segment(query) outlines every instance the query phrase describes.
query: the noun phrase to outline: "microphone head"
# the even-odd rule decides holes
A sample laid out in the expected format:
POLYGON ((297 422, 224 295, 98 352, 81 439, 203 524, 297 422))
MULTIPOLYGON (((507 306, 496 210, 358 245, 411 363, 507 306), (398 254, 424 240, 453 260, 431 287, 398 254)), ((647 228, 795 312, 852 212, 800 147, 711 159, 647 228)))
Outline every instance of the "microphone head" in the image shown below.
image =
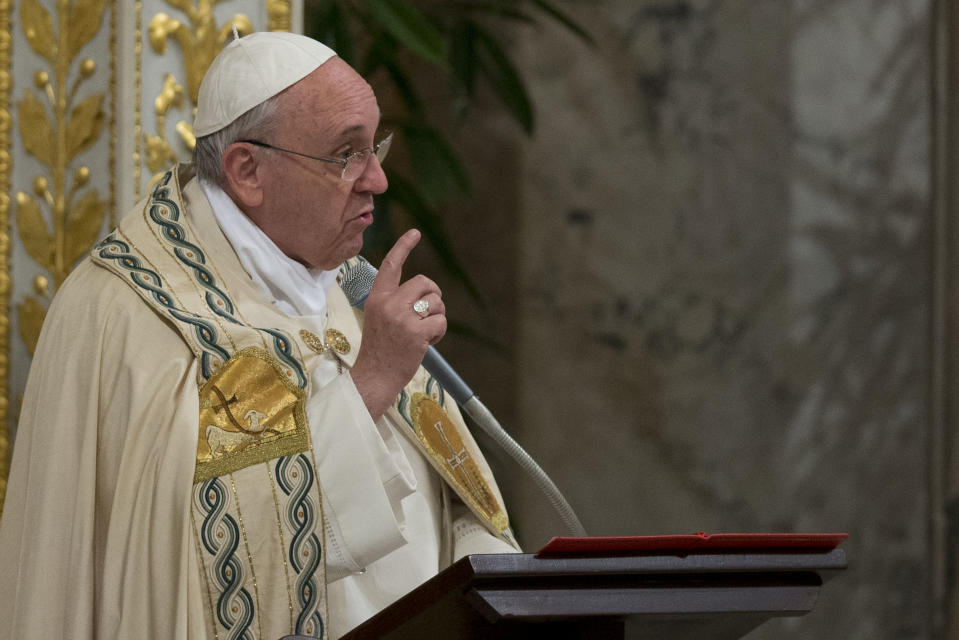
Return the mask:
POLYGON ((378 270, 361 256, 357 256, 356 263, 346 265, 340 285, 350 304, 355 307, 362 309, 371 289, 378 270))

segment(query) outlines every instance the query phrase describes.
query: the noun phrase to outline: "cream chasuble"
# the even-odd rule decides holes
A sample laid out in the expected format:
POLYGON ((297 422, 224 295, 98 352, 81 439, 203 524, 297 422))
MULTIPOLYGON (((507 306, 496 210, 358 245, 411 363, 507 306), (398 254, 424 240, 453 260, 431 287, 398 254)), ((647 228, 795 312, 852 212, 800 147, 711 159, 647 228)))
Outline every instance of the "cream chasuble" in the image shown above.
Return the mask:
POLYGON ((360 321, 336 286, 329 291, 328 322, 314 316, 290 317, 273 307, 242 268, 216 223, 200 187, 189 179, 188 167, 175 170, 93 253, 96 263, 82 263, 57 295, 42 336, 24 403, 0 535, 0 620, 9 621, 11 637, 275 638, 293 633, 335 638, 458 557, 469 552, 504 552, 514 545, 496 484, 454 405, 421 369, 387 417, 372 424, 348 374, 360 342, 360 321))

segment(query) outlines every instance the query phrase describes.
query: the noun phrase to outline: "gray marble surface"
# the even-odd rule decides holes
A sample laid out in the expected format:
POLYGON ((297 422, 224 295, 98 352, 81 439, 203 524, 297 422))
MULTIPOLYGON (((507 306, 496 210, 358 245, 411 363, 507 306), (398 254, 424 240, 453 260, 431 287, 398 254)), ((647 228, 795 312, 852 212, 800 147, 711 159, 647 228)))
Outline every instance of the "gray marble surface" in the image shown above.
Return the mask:
MULTIPOLYGON (((527 34, 516 48, 539 111, 537 138, 522 149, 519 235, 518 434, 565 491, 592 534, 644 534, 734 531, 849 532, 850 570, 829 585, 812 615, 765 624, 749 638, 924 638, 922 594, 926 558, 930 257, 929 0, 685 1, 603 0, 574 8, 599 43, 593 50, 555 29, 527 34)), ((516 498, 520 535, 532 547, 560 530, 536 495, 516 498)))

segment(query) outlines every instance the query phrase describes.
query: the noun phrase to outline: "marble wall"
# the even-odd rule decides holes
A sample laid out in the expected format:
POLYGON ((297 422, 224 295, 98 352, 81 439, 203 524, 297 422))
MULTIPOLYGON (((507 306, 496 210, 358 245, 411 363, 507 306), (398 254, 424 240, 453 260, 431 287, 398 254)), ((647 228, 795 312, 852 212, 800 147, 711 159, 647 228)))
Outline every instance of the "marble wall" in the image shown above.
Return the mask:
MULTIPOLYGON (((515 46, 538 109, 537 137, 520 150, 517 238, 516 433, 560 484, 592 534, 652 534, 733 531, 848 532, 849 571, 828 586, 812 615, 768 623, 749 638, 926 638, 928 472, 926 468, 930 355, 931 236, 929 43, 931 0, 604 0, 571 4, 598 43, 593 49, 555 28, 526 33, 515 46)), ((561 529, 537 496, 522 492, 512 498, 520 536, 532 548, 561 529)))

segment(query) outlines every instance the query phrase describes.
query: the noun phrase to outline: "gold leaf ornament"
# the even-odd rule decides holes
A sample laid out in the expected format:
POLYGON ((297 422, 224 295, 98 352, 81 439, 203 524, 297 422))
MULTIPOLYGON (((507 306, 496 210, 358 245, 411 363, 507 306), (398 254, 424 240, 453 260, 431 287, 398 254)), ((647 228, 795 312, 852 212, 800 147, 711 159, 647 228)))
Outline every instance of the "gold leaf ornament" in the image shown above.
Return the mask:
POLYGON ((186 145, 191 151, 195 149, 196 143, 196 137, 194 133, 192 124, 186 122, 181 120, 177 124, 175 128, 179 135, 186 145))
POLYGON ((155 15, 151 20, 148 26, 148 38, 151 45, 155 52, 161 54, 165 53, 167 38, 181 28, 181 23, 175 19, 162 12, 155 15))
POLYGON ((72 265, 85 256, 99 237, 107 207, 107 202, 99 198, 97 190, 91 189, 84 194, 71 210, 67 218, 65 257, 66 264, 72 265))
POLYGON ((169 111, 171 107, 182 107, 184 96, 184 87, 177 82, 175 78, 171 73, 165 74, 163 86, 160 92, 157 96, 154 102, 155 111, 157 115, 165 116, 169 111))
POLYGON ((145 134, 144 138, 146 149, 146 156, 145 161, 150 171, 157 172, 166 167, 172 162, 176 162, 176 156, 167 140, 162 137, 150 134, 145 134))
POLYGON ((79 103, 72 111, 67 127, 67 162, 73 159, 77 154, 93 145, 99 136, 105 123, 105 114, 101 108, 103 97, 103 93, 90 96, 79 103))
POLYGON ((42 104, 30 89, 26 89, 23 100, 19 103, 18 118, 19 130, 23 140, 26 150, 40 161, 48 166, 53 166, 53 148, 52 127, 42 104))
POLYGON ((53 265, 54 241, 39 206, 30 195, 23 192, 18 192, 16 197, 17 203, 17 225, 21 241, 28 254, 39 264, 48 269, 52 269, 53 265))
POLYGON ((22 0, 20 7, 20 16, 25 36, 28 42, 35 52, 51 63, 54 63, 57 55, 56 37, 50 13, 40 4, 39 0, 22 0))
POLYGON ((34 354, 47 310, 35 297, 27 296, 23 302, 17 305, 18 321, 18 327, 20 335, 23 340, 29 354, 32 358, 34 354))
POLYGON ((200 7, 196 8, 191 5, 194 0, 166 0, 167 4, 179 10, 188 15, 196 13, 202 13, 204 10, 211 11, 214 5, 221 0, 214 0, 211 2, 201 3, 200 7))
POLYGON ((105 0, 75 0, 71 8, 67 36, 68 58, 72 60, 86 43, 90 41, 99 31, 105 7, 105 0))

